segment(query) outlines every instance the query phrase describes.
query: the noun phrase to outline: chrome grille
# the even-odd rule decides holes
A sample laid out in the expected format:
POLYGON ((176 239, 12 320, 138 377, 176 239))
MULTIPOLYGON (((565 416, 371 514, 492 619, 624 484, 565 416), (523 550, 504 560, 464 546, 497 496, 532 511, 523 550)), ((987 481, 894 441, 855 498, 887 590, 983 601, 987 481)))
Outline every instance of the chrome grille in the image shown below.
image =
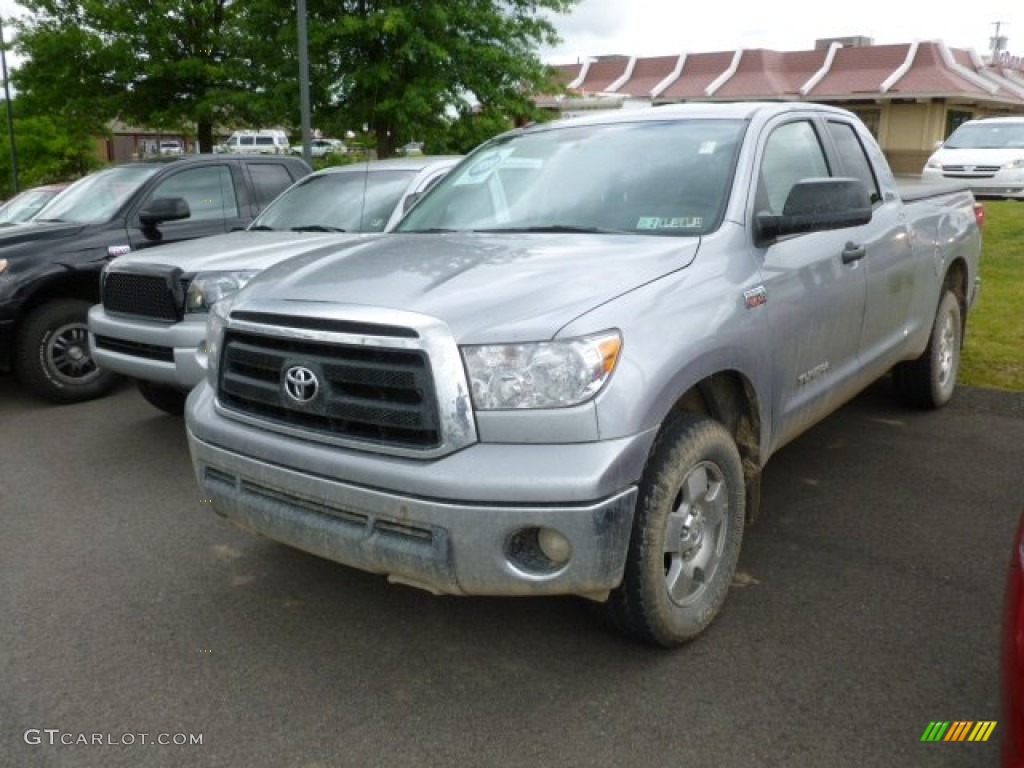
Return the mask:
POLYGON ((329 342, 289 339, 229 330, 225 337, 219 370, 218 399, 228 409, 280 424, 331 436, 424 450, 440 445, 441 433, 435 389, 428 357, 422 350, 360 346, 329 342), (311 372, 317 380, 316 394, 307 402, 299 402, 285 393, 285 374, 297 366, 311 372))
POLYGON ((991 166, 987 165, 960 165, 943 165, 942 168, 944 174, 948 175, 952 174, 959 178, 982 178, 994 176, 999 170, 999 166, 995 165, 991 166))

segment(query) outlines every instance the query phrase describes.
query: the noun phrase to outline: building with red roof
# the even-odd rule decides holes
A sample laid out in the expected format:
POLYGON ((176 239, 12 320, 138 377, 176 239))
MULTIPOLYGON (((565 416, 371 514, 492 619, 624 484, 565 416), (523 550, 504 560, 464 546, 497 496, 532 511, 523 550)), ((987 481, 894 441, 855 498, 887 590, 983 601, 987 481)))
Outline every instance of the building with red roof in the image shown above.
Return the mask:
POLYGON ((944 140, 958 124, 976 117, 1024 113, 1024 58, 1003 53, 984 59, 972 50, 952 49, 939 40, 875 46, 867 37, 818 40, 814 49, 801 51, 745 49, 654 57, 605 56, 555 68, 557 78, 565 87, 565 93, 537 98, 538 105, 568 115, 592 109, 614 109, 693 101, 779 100, 824 102, 856 111, 878 140, 896 173, 918 173, 937 142, 944 140))

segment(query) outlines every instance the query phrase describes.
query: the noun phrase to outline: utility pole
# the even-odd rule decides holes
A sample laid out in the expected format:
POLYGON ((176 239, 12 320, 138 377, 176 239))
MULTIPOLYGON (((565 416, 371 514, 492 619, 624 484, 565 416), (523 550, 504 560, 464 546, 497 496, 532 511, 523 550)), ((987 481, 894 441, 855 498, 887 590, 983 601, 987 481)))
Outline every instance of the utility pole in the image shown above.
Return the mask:
POLYGON ((10 144, 13 190, 16 195, 20 190, 18 165, 13 118, 12 104, 10 96, 9 81, 6 59, 6 43, 4 37, 2 15, 0 15, 0 65, 2 65, 2 72, 6 105, 6 111, 10 144))
POLYGON ((1000 54, 1005 49, 1007 42, 1007 36, 1000 36, 1000 29, 1005 22, 997 21, 992 23, 995 28, 995 34, 990 38, 991 60, 991 64, 996 65, 1000 54))
POLYGON ((300 108, 301 134, 303 149, 303 157, 307 163, 311 163, 312 158, 310 138, 311 128, 309 84, 308 41, 306 0, 297 0, 299 59, 300 108))

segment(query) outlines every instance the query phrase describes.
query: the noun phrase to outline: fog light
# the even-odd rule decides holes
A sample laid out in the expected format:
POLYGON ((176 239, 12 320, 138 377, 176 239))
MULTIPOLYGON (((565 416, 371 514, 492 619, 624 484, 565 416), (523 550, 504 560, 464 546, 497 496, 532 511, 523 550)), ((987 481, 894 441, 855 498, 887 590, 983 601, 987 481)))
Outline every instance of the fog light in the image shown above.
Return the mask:
POLYGON ((569 542, 566 537, 557 531, 549 528, 540 528, 538 532, 538 543, 541 550, 546 557, 556 564, 563 564, 569 560, 571 553, 571 547, 569 542))
POLYGON ((543 577, 557 573, 566 567, 571 555, 571 547, 567 539, 557 531, 545 528, 531 527, 517 530, 509 536, 505 544, 505 553, 509 564, 524 574, 543 577))

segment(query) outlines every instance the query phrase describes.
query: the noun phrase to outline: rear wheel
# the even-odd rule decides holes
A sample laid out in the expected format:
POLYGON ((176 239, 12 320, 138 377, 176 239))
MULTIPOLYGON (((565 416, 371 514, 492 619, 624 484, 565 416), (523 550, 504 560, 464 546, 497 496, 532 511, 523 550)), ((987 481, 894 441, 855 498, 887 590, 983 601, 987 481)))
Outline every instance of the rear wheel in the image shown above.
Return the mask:
POLYGON ((152 383, 152 382, 140 380, 136 383, 141 394, 146 401, 155 407, 173 416, 182 416, 184 412, 185 401, 188 393, 175 388, 152 383))
POLYGON ((616 628, 635 639, 666 647, 678 645, 698 636, 711 624, 725 600, 739 556, 745 516, 745 490, 741 460, 733 438, 721 423, 694 414, 676 414, 667 421, 653 449, 641 482, 623 581, 602 608, 616 628))
POLYGON ((17 377, 23 386, 45 399, 58 403, 79 402, 106 395, 120 379, 116 374, 100 369, 92 358, 88 344, 87 313, 91 303, 77 299, 57 299, 38 306, 29 313, 22 323, 15 344, 15 366, 17 377))
POLYGON ((924 409, 936 409, 946 404, 954 394, 960 360, 962 341, 962 322, 960 305, 956 295, 946 289, 939 303, 927 348, 918 359, 898 364, 893 370, 893 378, 897 394, 902 401, 911 406, 924 409))

